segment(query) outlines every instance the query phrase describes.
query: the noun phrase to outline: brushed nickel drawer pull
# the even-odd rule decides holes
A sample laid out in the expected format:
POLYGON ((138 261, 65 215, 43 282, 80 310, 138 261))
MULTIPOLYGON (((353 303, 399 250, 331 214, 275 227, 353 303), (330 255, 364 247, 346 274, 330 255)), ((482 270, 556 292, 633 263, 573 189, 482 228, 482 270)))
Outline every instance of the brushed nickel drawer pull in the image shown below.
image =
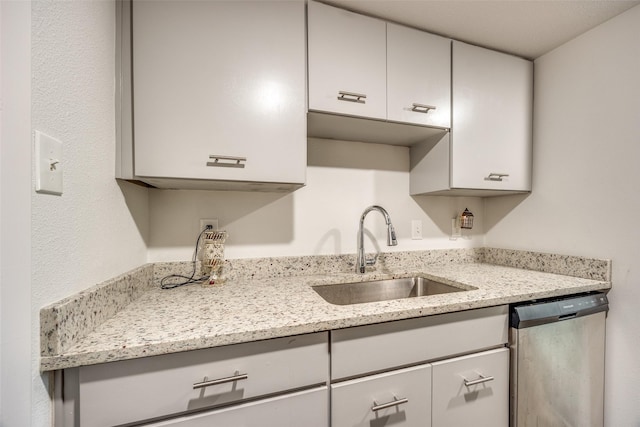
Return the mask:
POLYGON ((354 92, 339 91, 339 95, 337 98, 338 100, 358 103, 365 104, 365 100, 367 96, 364 94, 352 93, 354 92))
POLYGON ((503 173, 491 173, 486 177, 484 178, 485 180, 490 181, 503 181, 503 178, 509 176, 509 174, 503 173))
POLYGON ((374 400, 374 406, 370 409, 374 412, 385 409, 403 404, 408 403, 408 398, 403 398, 399 399, 394 396, 394 400, 393 401, 378 405, 374 400))
POLYGON ((468 380, 464 377, 464 385, 467 387, 487 382, 492 381, 495 379, 493 376, 483 376, 482 374, 478 374, 479 378, 475 380, 468 380))
POLYGON ((221 156, 219 155, 209 155, 209 159, 214 161, 207 161, 207 166, 222 167, 244 168, 245 166, 244 162, 248 161, 246 157, 221 156))
POLYGON ((432 110, 436 110, 436 107, 434 106, 416 103, 413 103, 412 106, 411 111, 422 113, 428 113, 432 110))
POLYGON ((232 376, 218 379, 209 381, 205 380, 205 381, 193 384, 193 389, 205 388, 206 387, 216 385, 248 379, 248 374, 239 374, 232 376))

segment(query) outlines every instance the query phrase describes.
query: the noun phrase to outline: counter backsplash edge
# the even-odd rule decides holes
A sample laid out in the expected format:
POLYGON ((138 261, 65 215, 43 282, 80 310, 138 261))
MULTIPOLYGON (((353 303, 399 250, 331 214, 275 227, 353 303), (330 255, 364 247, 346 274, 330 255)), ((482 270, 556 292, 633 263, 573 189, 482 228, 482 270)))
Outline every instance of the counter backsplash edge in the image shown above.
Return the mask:
POLYGON ((608 259, 601 259, 555 254, 527 251, 507 249, 489 248, 482 248, 484 263, 563 275, 587 279, 606 281, 611 282, 612 261, 608 259))
POLYGON ((153 264, 146 264, 42 308, 40 312, 40 338, 41 356, 52 356, 62 354, 85 336, 139 297, 153 286, 153 264))
MULTIPOLYGON (((611 260, 498 248, 468 248, 439 250, 391 252, 379 254, 375 270, 379 272, 392 271, 418 271, 426 265, 440 265, 466 263, 484 263, 595 280, 611 281, 611 260)), ((298 256, 238 259, 225 260, 223 269, 225 278, 230 281, 242 280, 263 279, 309 275, 349 273, 355 270, 355 256, 352 254, 337 255, 298 256)), ((189 276, 193 270, 193 262, 160 262, 154 264, 154 285, 159 286, 161 279, 170 274, 181 274, 189 276)), ((199 263, 196 271, 201 272, 199 263)))

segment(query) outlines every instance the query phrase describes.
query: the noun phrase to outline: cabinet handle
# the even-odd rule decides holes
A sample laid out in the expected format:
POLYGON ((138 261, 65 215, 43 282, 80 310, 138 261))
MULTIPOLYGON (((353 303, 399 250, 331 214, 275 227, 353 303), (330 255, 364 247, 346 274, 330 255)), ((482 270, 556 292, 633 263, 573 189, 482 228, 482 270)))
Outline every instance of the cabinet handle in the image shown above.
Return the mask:
POLYGON ((504 180, 501 178, 505 177, 508 177, 509 175, 510 174, 502 173, 490 173, 487 177, 483 178, 486 180, 489 181, 500 181, 504 180))
POLYGON ((434 110, 437 108, 434 106, 416 103, 413 103, 412 106, 411 111, 422 113, 429 113, 430 110, 434 110))
POLYGON ((212 160, 207 162, 206 166, 223 167, 244 168, 246 164, 242 163, 247 161, 246 157, 221 156, 218 155, 209 155, 209 159, 212 160))
POLYGON ((394 400, 393 401, 378 405, 374 400, 374 406, 370 409, 374 412, 396 406, 406 403, 408 403, 408 398, 403 398, 399 399, 394 396, 394 400))
POLYGON ((339 91, 339 94, 337 98, 338 100, 358 103, 365 104, 365 100, 367 96, 365 94, 361 94, 343 91, 339 91))
POLYGON ((248 374, 239 374, 232 376, 209 381, 205 380, 205 381, 193 384, 193 389, 205 388, 206 387, 216 385, 248 379, 248 374))
POLYGON ((478 374, 480 378, 473 380, 468 380, 464 377, 464 385, 467 387, 495 380, 493 376, 483 376, 482 374, 478 374))

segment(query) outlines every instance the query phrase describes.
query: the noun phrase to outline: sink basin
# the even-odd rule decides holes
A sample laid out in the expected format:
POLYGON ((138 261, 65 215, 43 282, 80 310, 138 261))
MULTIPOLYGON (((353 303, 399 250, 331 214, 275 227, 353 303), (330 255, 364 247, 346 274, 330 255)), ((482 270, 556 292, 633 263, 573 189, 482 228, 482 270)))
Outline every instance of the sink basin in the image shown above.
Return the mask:
POLYGON ((347 305, 371 302, 383 301, 465 291, 467 290, 422 277, 409 277, 403 278, 341 284, 311 286, 312 289, 328 302, 337 305, 347 305))

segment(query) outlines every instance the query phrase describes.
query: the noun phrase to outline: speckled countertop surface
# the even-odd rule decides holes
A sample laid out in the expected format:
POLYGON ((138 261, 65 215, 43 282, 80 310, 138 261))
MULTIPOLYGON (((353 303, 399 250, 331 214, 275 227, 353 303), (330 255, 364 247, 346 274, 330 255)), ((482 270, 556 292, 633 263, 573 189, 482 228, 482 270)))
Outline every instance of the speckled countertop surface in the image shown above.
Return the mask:
POLYGON ((62 351, 42 355, 40 368, 45 371, 197 349, 319 331, 504 304, 528 300, 611 288, 611 282, 603 279, 590 279, 476 262, 444 264, 360 275, 352 273, 320 274, 275 278, 230 280, 220 287, 206 287, 196 284, 169 290, 150 287, 138 297, 84 336, 79 338, 62 351), (468 289, 469 291, 398 300, 342 306, 332 305, 323 300, 310 286, 320 284, 343 283, 373 279, 408 276, 419 274, 468 289))

